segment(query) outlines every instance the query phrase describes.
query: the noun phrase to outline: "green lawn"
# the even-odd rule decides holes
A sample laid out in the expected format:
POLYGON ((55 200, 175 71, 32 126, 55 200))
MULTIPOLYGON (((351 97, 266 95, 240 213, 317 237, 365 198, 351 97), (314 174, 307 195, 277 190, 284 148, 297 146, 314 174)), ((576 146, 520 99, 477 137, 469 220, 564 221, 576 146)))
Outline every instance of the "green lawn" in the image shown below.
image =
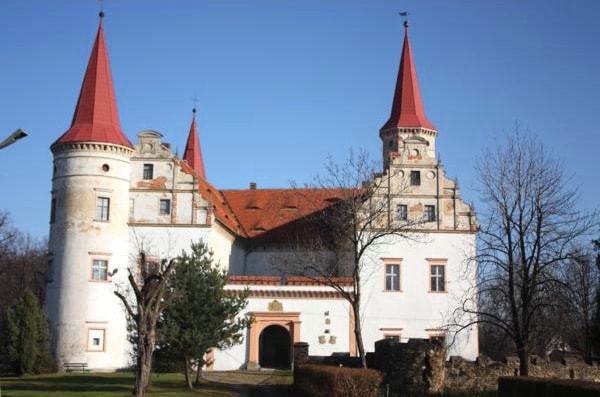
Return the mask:
MULTIPOLYGON (((205 382, 194 391, 184 390, 184 379, 182 374, 155 374, 152 378, 152 385, 147 395, 166 397, 193 396, 220 397, 257 396, 270 395, 290 395, 290 385, 292 381, 292 375, 288 372, 260 373, 237 371, 233 372, 206 372, 204 376, 205 382)), ((0 378, 0 397, 9 397, 68 396, 121 397, 130 396, 134 378, 132 373, 63 373, 54 375, 28 376, 20 378, 0 378)))

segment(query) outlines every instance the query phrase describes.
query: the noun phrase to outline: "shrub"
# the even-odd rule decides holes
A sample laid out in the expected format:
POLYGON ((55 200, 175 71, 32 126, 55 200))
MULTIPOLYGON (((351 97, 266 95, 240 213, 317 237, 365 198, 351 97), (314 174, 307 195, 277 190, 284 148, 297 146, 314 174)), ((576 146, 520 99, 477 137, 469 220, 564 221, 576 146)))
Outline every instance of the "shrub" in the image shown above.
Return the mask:
POLYGON ((378 371, 370 369, 362 369, 316 365, 300 365, 295 368, 294 379, 294 387, 308 397, 364 397, 377 396, 382 377, 378 371))

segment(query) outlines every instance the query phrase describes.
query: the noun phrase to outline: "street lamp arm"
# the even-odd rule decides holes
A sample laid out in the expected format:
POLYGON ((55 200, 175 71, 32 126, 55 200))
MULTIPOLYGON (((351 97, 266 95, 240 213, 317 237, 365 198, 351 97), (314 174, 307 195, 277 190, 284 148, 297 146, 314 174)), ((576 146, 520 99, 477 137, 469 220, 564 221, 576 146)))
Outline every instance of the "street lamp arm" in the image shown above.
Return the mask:
POLYGON ((27 136, 27 135, 29 135, 19 128, 8 137, 1 142, 0 143, 0 149, 2 149, 27 136))

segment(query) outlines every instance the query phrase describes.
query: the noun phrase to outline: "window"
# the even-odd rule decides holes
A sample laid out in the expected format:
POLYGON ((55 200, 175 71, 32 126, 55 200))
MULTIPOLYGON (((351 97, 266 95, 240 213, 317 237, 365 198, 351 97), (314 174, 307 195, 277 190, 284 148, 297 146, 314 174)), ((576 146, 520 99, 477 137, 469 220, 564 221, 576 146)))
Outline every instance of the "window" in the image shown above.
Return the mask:
POLYGON ((430 288, 432 292, 445 292, 445 265, 430 265, 430 288))
POLYGON ((420 171, 411 171, 410 176, 410 184, 413 186, 419 186, 421 183, 421 178, 420 171))
POLYGON ((51 202, 51 208, 50 219, 50 223, 54 223, 55 222, 56 212, 56 198, 54 197, 52 197, 51 202))
POLYGON ((407 205, 405 204, 398 204, 397 207, 397 211, 396 216, 397 220, 406 221, 407 219, 407 205))
POLYGON ((108 261, 106 260, 98 260, 94 259, 92 263, 92 273, 91 278, 92 280, 103 281, 107 280, 108 261))
POLYGON ((152 179, 153 179, 153 164, 144 164, 143 167, 143 179, 147 180, 152 179))
POLYGON ((99 221, 108 221, 109 219, 109 215, 110 199, 107 197, 98 197, 97 199, 96 212, 96 220, 99 221))
POLYGON ((425 217, 426 221, 431 222, 436 220, 436 215, 435 206, 433 205, 425 205, 425 217))
POLYGON ((171 203, 169 199, 160 199, 159 214, 160 212, 161 215, 170 214, 171 207, 171 203))
POLYGON ((386 264, 385 268, 386 272, 385 277, 385 291, 400 291, 400 264, 386 264))
POLYGON ((88 333, 87 350, 90 351, 105 351, 105 329, 88 329, 88 333))

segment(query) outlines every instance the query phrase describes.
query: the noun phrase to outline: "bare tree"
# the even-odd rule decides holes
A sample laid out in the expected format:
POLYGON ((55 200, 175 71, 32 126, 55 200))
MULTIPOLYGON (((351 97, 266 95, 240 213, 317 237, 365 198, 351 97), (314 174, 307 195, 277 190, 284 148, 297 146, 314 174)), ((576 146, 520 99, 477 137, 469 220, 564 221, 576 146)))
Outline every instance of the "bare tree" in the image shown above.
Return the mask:
POLYGON ((48 268, 47 263, 47 242, 42 240, 33 238, 28 234, 21 231, 13 225, 7 212, 0 211, 0 313, 21 295, 22 291, 28 288, 42 301, 45 294, 46 280, 48 268))
POLYGON ((483 220, 478 240, 476 293, 466 299, 463 309, 466 313, 478 315, 478 321, 491 325, 507 335, 513 342, 520 360, 520 375, 528 375, 528 357, 539 328, 545 325, 540 319, 555 300, 551 299, 556 290, 564 285, 559 270, 573 255, 573 247, 597 225, 597 213, 585 214, 578 210, 575 204, 576 191, 568 187, 563 168, 559 161, 549 153, 538 139, 530 135, 519 133, 518 128, 516 133, 508 137, 506 144, 485 153, 478 164, 479 186, 484 206, 483 220))
POLYGON ((134 334, 136 361, 136 374, 133 394, 137 397, 144 396, 148 388, 152 366, 152 356, 155 348, 157 336, 156 331, 157 323, 170 298, 171 292, 168 287, 169 279, 176 267, 177 261, 173 260, 151 261, 142 250, 138 259, 138 267, 135 272, 128 268, 128 279, 135 302, 129 300, 129 294, 123 291, 114 291, 115 295, 122 301, 127 312, 134 325, 134 334))
POLYGON ((337 163, 330 159, 325 163, 325 172, 316 178, 314 184, 307 189, 297 189, 296 194, 307 206, 315 208, 289 236, 292 255, 285 261, 278 260, 283 265, 282 270, 288 274, 300 275, 315 280, 336 290, 350 305, 353 317, 356 343, 362 366, 366 368, 366 359, 361 327, 361 312, 362 286, 365 280, 374 270, 368 268, 371 256, 375 254, 379 246, 393 243, 393 236, 416 239, 410 233, 411 229, 423 222, 423 219, 414 219, 398 220, 392 216, 391 206, 393 194, 399 194, 404 188, 392 174, 395 170, 390 167, 386 174, 376 173, 377 165, 369 159, 368 153, 364 150, 357 153, 351 153, 344 163, 337 163))
POLYGON ((573 258, 565 262, 562 272, 562 278, 565 286, 558 295, 560 299, 560 309, 564 314, 565 336, 571 344, 580 349, 586 361, 592 362, 593 316, 595 311, 595 295, 599 287, 599 273, 591 253, 583 249, 578 249, 573 254, 573 258))

